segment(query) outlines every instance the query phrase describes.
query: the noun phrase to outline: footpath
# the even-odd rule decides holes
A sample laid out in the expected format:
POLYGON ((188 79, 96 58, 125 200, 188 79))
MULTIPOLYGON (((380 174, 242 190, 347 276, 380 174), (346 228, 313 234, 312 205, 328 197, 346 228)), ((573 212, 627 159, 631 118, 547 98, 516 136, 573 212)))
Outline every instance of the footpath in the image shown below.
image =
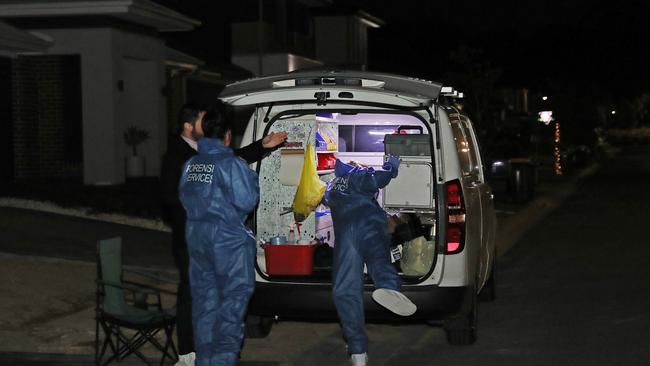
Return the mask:
MULTIPOLYGON (((94 309, 95 303, 95 247, 97 240, 114 236, 122 236, 124 243, 124 265, 158 272, 172 277, 177 276, 170 253, 171 238, 168 230, 157 222, 115 215, 98 217, 84 211, 62 209, 46 203, 0 198, 0 302, 0 365, 93 365, 95 333, 94 309)), ((497 205, 498 215, 497 251, 499 256, 507 252, 529 228, 562 204, 579 186, 580 181, 597 170, 599 165, 593 164, 570 178, 543 182, 538 186, 535 198, 524 205, 497 205)), ((168 306, 174 303, 174 296, 163 296, 163 303, 168 306)), ((138 359, 128 358, 121 365, 139 365, 138 359)), ((244 361, 240 364, 263 366, 260 362, 248 363, 244 361)))

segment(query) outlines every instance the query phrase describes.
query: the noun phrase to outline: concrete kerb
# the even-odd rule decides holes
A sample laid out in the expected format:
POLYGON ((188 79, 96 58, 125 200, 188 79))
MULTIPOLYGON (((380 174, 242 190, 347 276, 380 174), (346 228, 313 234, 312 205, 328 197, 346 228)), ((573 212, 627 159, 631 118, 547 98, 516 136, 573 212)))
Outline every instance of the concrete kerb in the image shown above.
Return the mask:
POLYGON ((32 210, 82 218, 130 226, 166 232, 170 232, 172 230, 160 220, 156 220, 118 214, 98 213, 93 213, 91 208, 67 208, 59 206, 53 202, 45 201, 39 201, 9 197, 0 197, 0 207, 16 208, 32 210))
MULTIPOLYGON (((32 262, 36 264, 40 263, 59 264, 65 266, 78 266, 95 268, 97 262, 72 259, 30 255, 17 254, 0 252, 0 260, 7 260, 18 259, 27 262, 32 262)), ((163 282, 178 282, 178 271, 174 269, 170 269, 157 266, 140 266, 123 264, 122 268, 127 271, 133 271, 136 276, 139 273, 143 273, 160 277, 163 282)))

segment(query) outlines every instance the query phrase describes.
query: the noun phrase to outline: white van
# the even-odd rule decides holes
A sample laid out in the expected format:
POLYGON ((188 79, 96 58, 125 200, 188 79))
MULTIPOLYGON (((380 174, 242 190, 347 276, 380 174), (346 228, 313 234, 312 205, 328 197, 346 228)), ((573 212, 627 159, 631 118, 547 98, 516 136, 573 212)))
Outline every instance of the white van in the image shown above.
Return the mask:
MULTIPOLYGON (((402 278, 403 291, 418 307, 416 314, 408 318, 431 322, 442 321, 451 344, 472 344, 476 337, 477 297, 494 298, 495 220, 492 192, 485 179, 478 142, 469 118, 453 107, 445 105, 441 84, 424 80, 392 75, 355 71, 309 71, 247 80, 228 85, 219 98, 233 106, 251 106, 255 108, 242 140, 244 146, 273 131, 289 131, 288 143, 252 167, 259 173, 260 201, 252 225, 260 242, 279 241, 293 235, 302 245, 276 247, 260 245, 258 249, 256 290, 249 306, 249 334, 265 335, 270 329, 272 318, 317 318, 336 319, 336 311, 332 300, 330 250, 336 243, 328 208, 321 205, 301 223, 299 234, 291 210, 307 145, 315 144, 320 179, 325 182, 333 178, 331 163, 337 158, 345 162, 352 160, 380 168, 387 155, 399 155, 402 161, 398 176, 379 195, 378 202, 389 215, 400 215, 410 219, 411 226, 418 234, 395 246, 398 259, 395 263, 402 278)), ((372 283, 368 277, 364 298, 367 319, 403 320, 371 301, 372 283)))

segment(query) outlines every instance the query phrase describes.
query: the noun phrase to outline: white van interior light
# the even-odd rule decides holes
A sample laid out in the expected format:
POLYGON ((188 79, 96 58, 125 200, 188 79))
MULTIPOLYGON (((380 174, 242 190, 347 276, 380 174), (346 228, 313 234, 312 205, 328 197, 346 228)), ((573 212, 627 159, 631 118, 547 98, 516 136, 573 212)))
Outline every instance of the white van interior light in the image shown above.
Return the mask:
POLYGON ((384 87, 385 83, 384 81, 373 80, 365 79, 361 79, 361 86, 366 87, 376 88, 380 88, 384 87))
POLYGON ((387 130, 383 129, 385 130, 369 130, 367 133, 371 135, 383 136, 388 134, 392 134, 396 132, 395 131, 394 129, 387 130))
POLYGON ((296 86, 296 80, 294 79, 291 79, 287 80, 274 81, 272 84, 272 85, 274 88, 279 87, 292 87, 296 86))

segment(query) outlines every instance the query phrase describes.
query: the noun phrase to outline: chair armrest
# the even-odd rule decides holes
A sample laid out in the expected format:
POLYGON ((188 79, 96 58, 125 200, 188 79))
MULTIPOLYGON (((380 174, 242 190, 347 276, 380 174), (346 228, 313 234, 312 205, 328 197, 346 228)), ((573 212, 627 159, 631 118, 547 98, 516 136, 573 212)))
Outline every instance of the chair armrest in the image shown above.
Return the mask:
POLYGON ((97 279, 96 282, 101 285, 113 287, 138 292, 150 294, 158 294, 160 291, 157 289, 140 284, 128 281, 124 281, 120 283, 109 281, 101 280, 97 279))
POLYGON ((156 295, 163 291, 160 289, 144 284, 127 280, 122 280, 123 283, 127 289, 148 294, 156 295))
POLYGON ((99 285, 108 286, 130 291, 131 295, 131 299, 126 301, 132 303, 132 305, 139 308, 146 309, 151 306, 154 306, 160 310, 162 310, 162 306, 160 290, 143 284, 127 281, 122 281, 122 283, 118 283, 110 281, 100 280, 95 280, 99 285), (150 295, 154 298, 153 302, 148 301, 150 295))
POLYGON ((161 283, 164 284, 178 285, 179 281, 175 279, 169 277, 156 275, 146 271, 141 270, 127 269, 123 269, 123 274, 128 274, 132 276, 128 276, 133 277, 132 275, 139 276, 151 280, 158 282, 158 284, 150 285, 141 285, 151 288, 153 288, 162 293, 174 295, 177 295, 177 291, 165 288, 161 286, 156 286, 161 283))

